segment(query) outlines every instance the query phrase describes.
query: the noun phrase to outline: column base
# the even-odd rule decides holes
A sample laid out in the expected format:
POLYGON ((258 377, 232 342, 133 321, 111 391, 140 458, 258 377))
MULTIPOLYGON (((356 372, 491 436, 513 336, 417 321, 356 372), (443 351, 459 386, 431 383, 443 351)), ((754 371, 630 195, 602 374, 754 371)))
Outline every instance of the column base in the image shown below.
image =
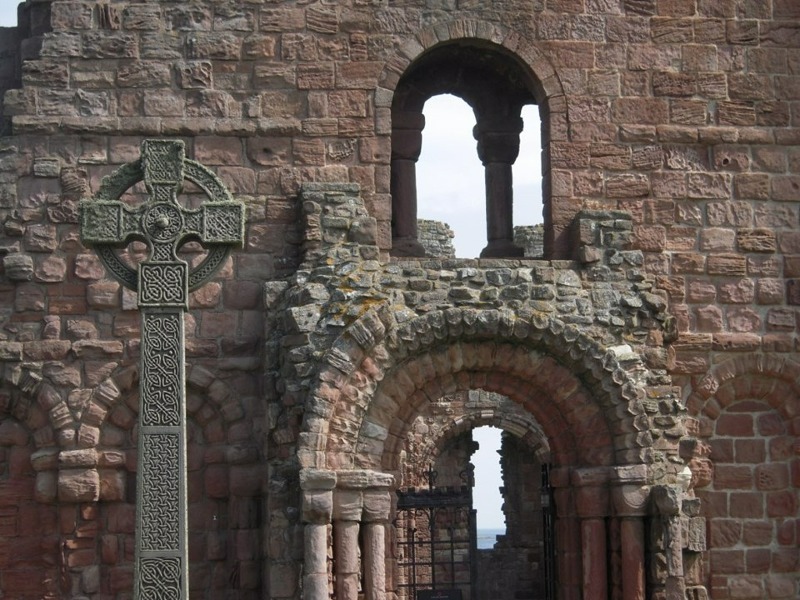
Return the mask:
POLYGON ((524 256, 524 249, 515 245, 511 240, 503 239, 489 241, 488 245, 481 251, 480 258, 515 258, 524 256))
POLYGON ((426 255, 426 251, 420 242, 414 238, 394 238, 392 241, 392 248, 390 252, 391 255, 397 257, 413 257, 424 258, 426 255))

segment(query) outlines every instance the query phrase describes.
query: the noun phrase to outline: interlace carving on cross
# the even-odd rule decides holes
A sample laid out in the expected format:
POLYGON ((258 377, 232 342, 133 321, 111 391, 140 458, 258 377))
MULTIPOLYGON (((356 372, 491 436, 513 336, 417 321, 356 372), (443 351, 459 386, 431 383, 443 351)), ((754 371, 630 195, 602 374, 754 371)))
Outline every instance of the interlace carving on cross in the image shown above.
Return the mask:
POLYGON ((100 189, 93 199, 83 200, 80 204, 81 240, 94 248, 110 273, 125 286, 138 292, 139 306, 175 306, 188 307, 188 293, 208 281, 223 264, 233 247, 241 247, 244 239, 245 206, 231 197, 230 193, 215 174, 197 162, 185 158, 184 143, 178 140, 147 140, 142 143, 140 160, 122 166, 102 181, 100 189), (211 199, 196 210, 186 209, 176 200, 185 179, 194 183, 211 199), (141 241, 148 245, 149 256, 136 270, 127 265, 114 250, 127 246, 132 241, 141 241), (197 241, 209 252, 204 260, 193 269, 177 256, 178 249, 188 241, 197 241), (119 200, 126 191, 143 180, 150 198, 140 206, 132 207, 119 200))
POLYGON ((137 600, 188 600, 187 488, 186 467, 184 312, 188 309, 188 293, 208 280, 224 262, 233 247, 243 245, 245 210, 243 203, 234 201, 221 181, 205 167, 185 158, 184 144, 180 141, 150 140, 143 142, 140 160, 122 166, 103 180, 96 198, 80 201, 81 241, 94 247, 110 272, 127 287, 137 290, 142 322, 140 384, 134 596, 137 600), (192 181, 211 199, 195 211, 181 207, 177 198, 184 180, 192 181), (115 252, 136 239, 147 244, 149 256, 134 271, 115 252), (194 269, 178 257, 178 250, 187 241, 196 241, 209 250, 205 259, 194 269), (143 180, 150 197, 141 206, 132 207, 119 200, 126 191, 143 180))

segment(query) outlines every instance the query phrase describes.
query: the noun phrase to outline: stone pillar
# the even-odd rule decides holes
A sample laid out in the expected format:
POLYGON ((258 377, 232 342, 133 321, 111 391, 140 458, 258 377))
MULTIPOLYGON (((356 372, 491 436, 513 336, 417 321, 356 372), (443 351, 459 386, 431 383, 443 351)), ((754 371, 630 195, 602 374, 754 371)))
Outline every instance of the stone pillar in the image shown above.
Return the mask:
POLYGON ((328 600, 328 531, 331 521, 333 502, 333 491, 336 481, 335 472, 306 469, 301 472, 300 482, 303 493, 303 519, 305 523, 304 538, 304 557, 303 594, 304 600, 328 600))
POLYGON ((485 169, 487 231, 488 245, 481 251, 481 257, 508 257, 523 256, 523 250, 513 244, 513 184, 512 167, 519 153, 519 136, 523 127, 522 118, 518 115, 514 117, 479 117, 473 133, 478 143, 478 153, 485 169))
POLYGON ((360 575, 361 567, 359 536, 361 515, 363 506, 363 496, 361 490, 341 489, 336 489, 334 495, 333 525, 334 543, 334 562, 336 587, 335 592, 337 600, 357 600, 360 586, 360 575))
POLYGON ((417 205, 416 164, 422 148, 422 132, 425 122, 424 115, 420 112, 396 110, 392 112, 391 192, 392 200, 392 254, 396 256, 425 256, 424 247, 418 242, 417 225, 417 205))
POLYGON ((363 516, 365 524, 364 541, 364 583, 366 600, 386 600, 386 526, 388 522, 391 509, 391 498, 389 490, 371 489, 364 492, 364 511, 363 516))
POLYGON ((582 568, 582 600, 606 600, 608 596, 607 535, 605 518, 609 515, 609 500, 607 484, 609 474, 606 468, 575 469, 571 474, 571 481, 576 493, 576 510, 581 522, 581 543, 583 559, 582 568))
POLYGON ((570 470, 566 468, 556 468, 551 470, 550 477, 550 483, 554 490, 554 498, 557 517, 555 525, 556 551, 556 567, 558 587, 557 597, 561 600, 581 600, 581 570, 582 554, 579 523, 575 510, 573 490, 570 485, 570 470))
POLYGON ((683 560, 683 532, 681 516, 681 507, 684 491, 679 485, 658 485, 653 487, 652 495, 656 509, 661 519, 663 546, 666 570, 664 583, 666 600, 677 600, 685 598, 685 586, 683 560))
POLYGON ((394 477, 380 472, 360 470, 338 472, 333 499, 334 563, 336 582, 336 600, 358 600, 360 583, 362 581, 365 600, 386 600, 386 573, 385 548, 386 528, 391 510, 391 491, 394 487, 394 477), (364 529, 362 558, 359 536, 362 525, 364 529))
POLYGON ((647 467, 643 465, 616 467, 612 480, 612 498, 615 510, 620 519, 622 600, 644 600, 646 596, 645 579, 645 525, 644 521, 650 490, 645 484, 647 480, 647 467))

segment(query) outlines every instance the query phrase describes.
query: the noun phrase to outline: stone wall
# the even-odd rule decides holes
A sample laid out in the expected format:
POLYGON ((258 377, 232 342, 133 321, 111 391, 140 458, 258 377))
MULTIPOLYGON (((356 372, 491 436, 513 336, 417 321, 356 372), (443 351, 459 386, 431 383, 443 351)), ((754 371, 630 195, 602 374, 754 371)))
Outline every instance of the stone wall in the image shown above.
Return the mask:
POLYGON ((538 224, 531 226, 516 226, 514 229, 514 243, 518 246, 524 248, 524 257, 537 258, 544 258, 544 241, 545 233, 543 225, 538 224))
MULTIPOLYGON (((4 95, 6 91, 19 86, 19 49, 18 32, 17 28, 6 27, 8 28, 0 28, 0 98, 4 95)), ((2 130, 4 135, 10 134, 10 119, 3 109, 3 103, 0 99, 0 116, 3 120, 2 130)))
POLYGON ((418 233, 418 239, 424 248, 427 256, 434 258, 455 258, 455 250, 452 242, 454 235, 448 224, 429 220, 420 219, 417 221, 418 233))
MULTIPOLYGON (((508 398, 508 404, 454 406, 453 430, 488 424, 546 440, 563 519, 559 526, 562 595, 580 596, 592 577, 609 577, 608 589, 638 589, 646 553, 650 597, 715 598, 797 598, 798 421, 797 292, 800 279, 800 150, 800 15, 794 0, 682 0, 334 3, 215 1, 114 2, 26 0, 20 25, 0 35, 0 87, 12 130, 0 143, 0 361, 0 594, 26 600, 54 597, 125 598, 131 588, 139 331, 134 295, 111 278, 79 239, 76 207, 113 168, 138 159, 141 140, 150 137, 182 138, 189 156, 213 170, 248 208, 247 241, 209 285, 192 294, 186 323, 189 370, 189 489, 193 596, 291 599, 328 589, 331 523, 302 504, 308 494, 349 493, 384 502, 391 482, 400 481, 406 435, 439 397, 483 388, 508 398), (491 54, 491 76, 523 73, 543 118, 545 253, 541 260, 392 259, 392 110, 397 83, 437 47, 463 47, 491 54), (306 569, 304 539, 319 541, 325 554, 318 573, 306 569), (597 542, 603 519, 609 538, 584 554, 583 543, 597 542), (582 555, 610 556, 610 564, 582 562, 582 555), (698 533, 708 517, 708 544, 698 533)), ((380 536, 376 513, 365 509, 365 529, 380 536)), ((441 436, 421 449, 435 456, 441 436)))

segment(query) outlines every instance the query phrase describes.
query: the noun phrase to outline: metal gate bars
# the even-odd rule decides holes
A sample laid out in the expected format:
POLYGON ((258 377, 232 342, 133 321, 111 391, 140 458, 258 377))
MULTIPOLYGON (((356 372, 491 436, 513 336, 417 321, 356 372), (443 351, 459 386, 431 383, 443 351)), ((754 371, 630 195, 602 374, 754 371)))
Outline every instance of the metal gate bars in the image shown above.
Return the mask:
POLYGON ((428 489, 398 490, 396 529, 398 538, 399 595, 405 600, 468 600, 475 597, 477 543, 476 512, 473 508, 472 488, 473 482, 471 468, 461 473, 464 486, 435 488, 436 471, 428 470, 428 489))

